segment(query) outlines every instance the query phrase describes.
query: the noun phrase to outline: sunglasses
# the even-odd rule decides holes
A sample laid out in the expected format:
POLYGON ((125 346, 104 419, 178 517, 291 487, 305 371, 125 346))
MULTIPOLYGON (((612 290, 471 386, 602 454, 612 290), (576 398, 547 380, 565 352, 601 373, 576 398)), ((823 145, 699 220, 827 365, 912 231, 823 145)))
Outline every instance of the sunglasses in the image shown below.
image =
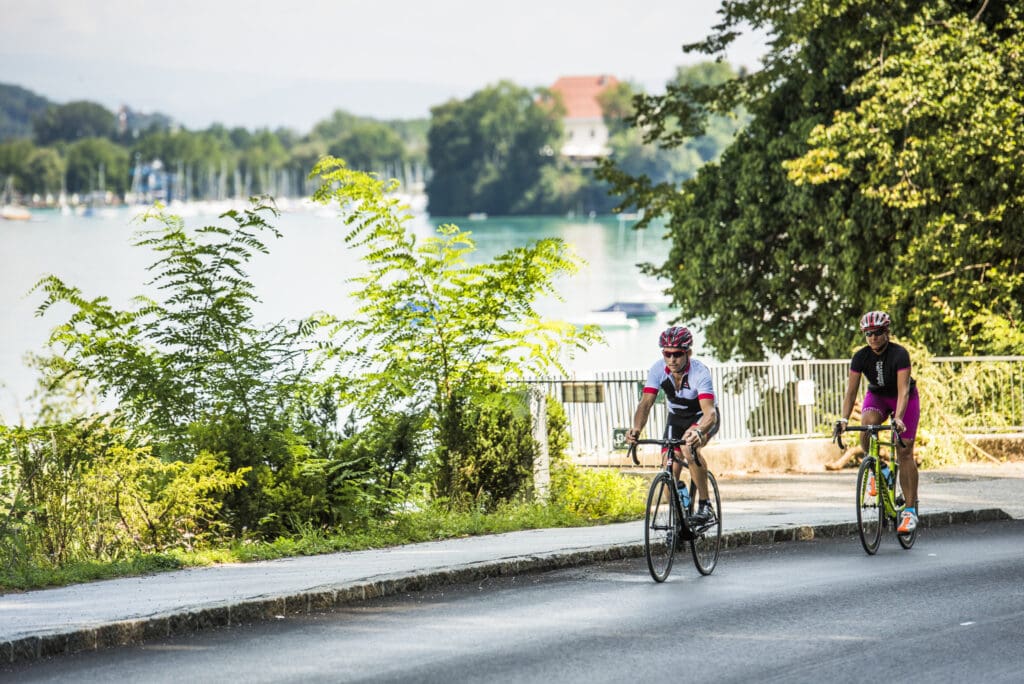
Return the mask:
POLYGON ((869 338, 879 336, 886 334, 887 330, 881 329, 879 330, 874 330, 865 332, 865 337, 869 338))
POLYGON ((679 358, 684 356, 688 352, 682 351, 677 351, 671 352, 667 351, 663 351, 663 356, 666 358, 679 358))

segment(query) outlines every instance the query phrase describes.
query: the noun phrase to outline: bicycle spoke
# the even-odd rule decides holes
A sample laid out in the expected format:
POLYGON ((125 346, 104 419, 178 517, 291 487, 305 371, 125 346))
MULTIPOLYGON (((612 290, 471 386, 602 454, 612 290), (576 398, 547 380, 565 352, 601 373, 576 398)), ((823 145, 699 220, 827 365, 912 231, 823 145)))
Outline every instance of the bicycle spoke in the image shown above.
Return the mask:
POLYGON ((667 578, 672 566, 676 544, 676 532, 677 519, 676 490, 673 480, 668 473, 662 472, 653 479, 649 491, 645 519, 645 554, 650 574, 655 581, 662 582, 667 578))
POLYGON ((704 575, 711 574, 716 567, 721 545, 722 518, 720 497, 716 479, 712 473, 708 472, 708 492, 715 517, 714 521, 703 525, 696 530, 697 535, 690 543, 695 565, 700 573, 704 575))
MULTIPOLYGON (((859 534, 863 548, 870 555, 876 554, 880 540, 884 510, 881 504, 879 494, 871 495, 869 491, 869 477, 874 475, 875 463, 873 456, 863 460, 858 471, 856 495, 855 499, 859 534)), ((881 492, 881 484, 876 482, 876 492, 881 492)))

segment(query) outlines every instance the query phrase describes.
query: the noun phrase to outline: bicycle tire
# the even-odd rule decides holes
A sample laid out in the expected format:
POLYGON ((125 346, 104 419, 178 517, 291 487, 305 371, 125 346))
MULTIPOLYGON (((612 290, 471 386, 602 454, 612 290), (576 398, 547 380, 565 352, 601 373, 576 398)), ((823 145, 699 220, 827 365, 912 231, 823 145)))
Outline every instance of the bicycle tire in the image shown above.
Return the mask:
POLYGON ((665 582, 671 570, 676 547, 676 539, 678 532, 678 494, 672 478, 667 472, 661 472, 652 480, 648 494, 645 516, 644 550, 648 568, 653 579, 657 582, 665 582))
MULTIPOLYGON (((916 527, 912 532, 900 534, 897 530, 896 534, 898 542, 903 549, 908 550, 913 546, 917 535, 918 530, 916 527)), ((901 487, 897 479, 896 488, 894 495, 897 496, 903 496, 901 487)), ((898 529, 899 521, 898 516, 893 527, 898 529)), ((919 502, 917 502, 917 508, 918 514, 920 517, 920 509, 919 502)))
MULTIPOLYGON (((722 519, 720 498, 716 479, 712 473, 708 471, 708 492, 715 516, 715 520, 711 524, 706 524, 695 530, 695 536, 690 543, 694 563, 698 571, 703 575, 710 575, 714 570, 718 561, 721 545, 722 519)), ((697 497, 694 490, 691 494, 691 501, 695 501, 697 497)), ((695 488, 691 483, 691 490, 695 488)))
MULTIPOLYGON (((875 464, 873 457, 866 457, 861 463, 857 475, 855 500, 859 537, 865 551, 870 555, 874 555, 877 551, 879 546, 883 524, 884 510, 878 493, 874 496, 868 495, 868 486, 869 474, 874 472, 875 464)), ((876 488, 876 492, 881 492, 881 488, 876 488)))

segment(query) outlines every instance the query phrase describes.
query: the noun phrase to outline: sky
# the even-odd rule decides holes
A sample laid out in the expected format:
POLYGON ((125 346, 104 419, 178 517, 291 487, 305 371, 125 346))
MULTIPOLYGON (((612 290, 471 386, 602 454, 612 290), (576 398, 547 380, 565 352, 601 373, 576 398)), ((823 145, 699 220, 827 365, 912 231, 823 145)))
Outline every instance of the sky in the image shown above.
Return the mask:
MULTIPOLYGON (((549 86, 561 75, 607 74, 638 83, 649 93, 661 92, 678 67, 700 61, 701 56, 683 54, 681 45, 703 39, 718 20, 715 0, 520 0, 498 3, 481 0, 304 0, 295 3, 261 0, 0 0, 0 82, 22 86, 58 103, 87 99, 114 110, 122 104, 145 113, 161 112, 194 130, 216 123, 253 129, 287 127, 303 133, 337 109, 381 119, 428 118, 430 107, 454 98, 460 99, 504 79, 525 87, 549 86)), ((756 70, 765 45, 759 36, 745 36, 726 57, 730 63, 756 70)))

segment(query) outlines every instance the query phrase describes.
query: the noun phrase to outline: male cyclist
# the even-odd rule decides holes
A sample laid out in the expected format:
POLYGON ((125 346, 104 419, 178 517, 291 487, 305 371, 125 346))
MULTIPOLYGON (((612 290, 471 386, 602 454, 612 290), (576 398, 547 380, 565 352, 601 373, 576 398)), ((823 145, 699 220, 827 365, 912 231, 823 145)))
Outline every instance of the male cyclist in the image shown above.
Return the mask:
MULTIPOLYGON (((719 429, 719 415, 710 371, 701 361, 691 358, 692 336, 687 327, 673 326, 661 333, 659 340, 663 358, 655 362, 650 369, 633 421, 633 427, 627 432, 626 441, 631 444, 639 438, 660 390, 664 390, 669 413, 664 437, 682 437, 687 444, 697 449, 705 444, 719 429)), ((694 524, 703 524, 714 520, 715 514, 708 496, 707 469, 701 458, 701 465, 692 457, 689 461, 690 473, 697 485, 699 505, 693 519, 694 524)), ((673 464, 674 476, 678 479, 682 466, 677 462, 673 464)))
MULTIPOLYGON (((897 531, 901 533, 910 533, 917 527, 918 472, 913 449, 920 413, 920 403, 915 381, 911 376, 911 362, 908 350, 890 340, 891 319, 886 312, 872 311, 862 315, 859 327, 866 337, 867 345, 856 352, 852 358, 840 420, 836 431, 843 432, 852 412, 862 375, 868 378, 868 387, 863 401, 861 422, 865 425, 879 425, 889 416, 905 446, 895 446, 899 461, 900 484, 904 494, 905 504, 897 531)), ((863 451, 868 450, 868 434, 861 433, 863 451)))

